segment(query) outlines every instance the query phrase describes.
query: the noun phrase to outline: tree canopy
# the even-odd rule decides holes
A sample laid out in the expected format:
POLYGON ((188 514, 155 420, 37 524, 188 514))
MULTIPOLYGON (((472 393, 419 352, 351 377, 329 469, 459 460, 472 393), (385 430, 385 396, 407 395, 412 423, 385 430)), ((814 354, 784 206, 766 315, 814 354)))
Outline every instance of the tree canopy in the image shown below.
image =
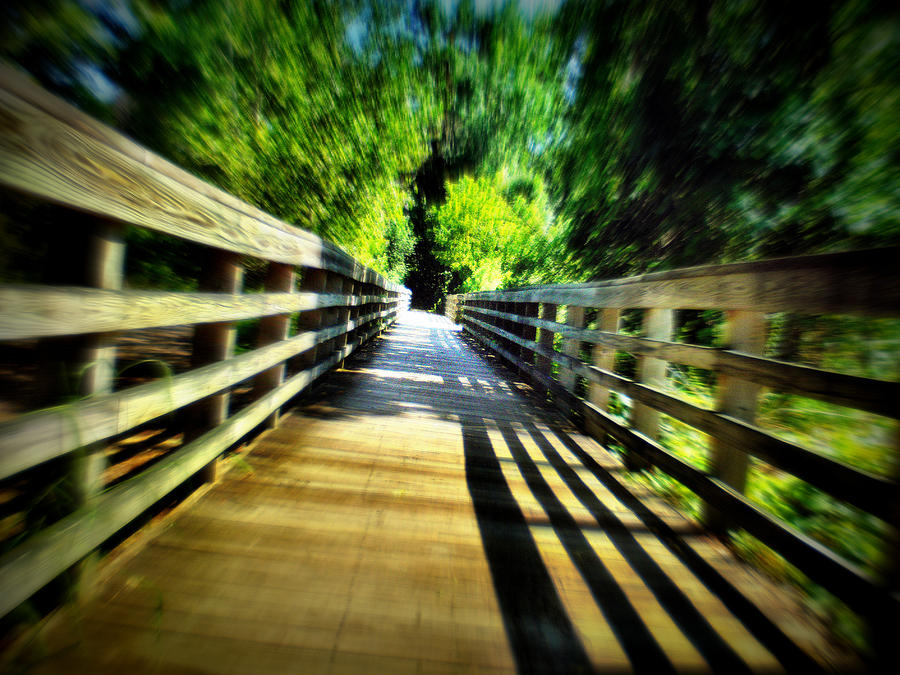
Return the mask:
POLYGON ((51 87, 193 172, 286 220, 333 240, 364 262, 411 286, 418 305, 432 307, 449 291, 626 274, 655 268, 894 243, 900 238, 900 115, 900 21, 896 12, 875 1, 789 5, 772 1, 635 3, 622 0, 532 3, 432 0, 309 2, 141 0, 98 2, 16 0, 4 6, 2 52, 51 87))

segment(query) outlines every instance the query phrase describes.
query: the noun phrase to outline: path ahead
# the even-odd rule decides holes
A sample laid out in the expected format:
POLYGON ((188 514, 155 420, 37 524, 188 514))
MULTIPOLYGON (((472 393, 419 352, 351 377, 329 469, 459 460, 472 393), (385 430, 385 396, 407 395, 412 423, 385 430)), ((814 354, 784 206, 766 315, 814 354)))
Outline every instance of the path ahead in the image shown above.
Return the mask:
POLYGON ((712 670, 730 673, 790 668, 814 673, 816 666, 795 644, 821 659, 828 647, 787 596, 732 560, 725 549, 644 491, 626 483, 619 461, 538 403, 514 377, 460 335, 441 317, 410 311, 396 327, 371 343, 330 377, 276 429, 266 433, 241 465, 175 516, 135 557, 119 565, 98 596, 78 617, 61 619, 45 641, 50 654, 34 672, 337 673, 550 672, 712 670))

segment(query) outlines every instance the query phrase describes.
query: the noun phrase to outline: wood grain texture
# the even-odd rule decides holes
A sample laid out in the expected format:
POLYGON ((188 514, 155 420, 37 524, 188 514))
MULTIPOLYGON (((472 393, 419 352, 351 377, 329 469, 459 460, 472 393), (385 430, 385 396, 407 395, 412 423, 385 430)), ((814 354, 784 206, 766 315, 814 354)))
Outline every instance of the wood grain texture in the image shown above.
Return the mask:
POLYGON ((183 293, 156 291, 108 290, 80 288, 22 285, 0 285, 0 339, 6 340, 105 332, 218 321, 230 321, 323 308, 365 304, 378 300, 394 305, 396 301, 379 296, 352 296, 341 293, 266 293, 244 294, 214 293, 183 293))
POLYGON ((85 507, 42 530, 0 558, 0 615, 5 615, 63 571, 96 548, 148 508, 206 466, 223 451, 265 420, 268 416, 352 352, 359 344, 348 344, 311 369, 295 374, 283 384, 149 468, 134 479, 114 487, 85 507))
MULTIPOLYGON (((119 392, 91 397, 62 406, 33 412, 0 424, 0 480, 88 444, 122 434, 130 429, 234 385, 295 355, 311 349, 340 335, 348 326, 338 325, 302 333, 287 340, 246 353, 227 361, 195 369, 170 378, 139 385, 119 392)), ((361 316, 352 326, 369 332, 374 322, 395 316, 390 309, 361 316)))
POLYGON ((403 673, 622 672, 649 663, 686 672, 710 670, 819 672, 825 660, 849 668, 789 599, 732 559, 722 545, 695 531, 665 504, 622 483, 618 460, 512 385, 438 317, 415 313, 323 381, 319 396, 291 412, 245 458, 253 473, 233 470, 116 573, 101 596, 79 613, 78 644, 64 625, 44 639, 52 647, 33 672, 255 672, 403 673))
POLYGON ((350 277, 397 291, 399 286, 358 263, 338 247, 280 221, 193 177, 36 86, 9 64, 0 64, 0 184, 59 204, 155 230, 212 247, 283 263, 327 268, 350 277))
MULTIPOLYGON (((755 424, 760 386, 753 382, 723 374, 717 381, 716 396, 716 411, 725 415, 751 424, 755 424)), ((725 338, 729 348, 739 353, 758 355, 764 352, 767 334, 767 322, 764 315, 758 312, 736 311, 726 313, 725 338)), ((749 459, 741 446, 733 446, 719 436, 713 437, 711 451, 712 474, 741 493, 745 492, 749 459)), ((720 530, 727 525, 720 520, 717 526, 720 530)))
MULTIPOLYGON (((875 612, 885 616, 894 615, 900 603, 897 598, 887 594, 876 580, 829 549, 770 514, 763 511, 725 484, 707 475, 671 453, 654 440, 623 425, 608 413, 600 410, 588 402, 573 396, 557 382, 540 371, 520 361, 517 366, 524 368, 556 395, 566 400, 572 409, 592 420, 593 428, 602 428, 604 432, 666 473, 675 478, 717 509, 728 514, 734 523, 745 529, 784 556, 813 580, 826 588, 863 616, 875 612)), ((471 332, 491 350, 498 351, 502 349, 479 333, 471 332)), ((503 355, 509 359, 516 359, 510 352, 503 355)))
MULTIPOLYGON (((610 348, 607 344, 596 343, 592 350, 592 362, 594 366, 601 370, 613 372, 615 365, 615 350, 610 348)), ((601 309, 598 314, 597 323, 597 332, 615 335, 619 329, 620 319, 620 311, 612 309, 601 309)), ((589 382, 588 400, 600 410, 608 411, 609 399, 609 389, 596 382, 589 382)))
MULTIPOLYGON (((585 311, 583 307, 570 306, 566 307, 566 325, 575 328, 583 328, 585 323, 585 311)), ((563 353, 574 359, 580 360, 581 340, 569 338, 564 338, 562 348, 563 353)), ((566 369, 561 372, 559 377, 560 381, 566 389, 574 393, 578 375, 572 371, 566 369)))
POLYGON ((865 251, 776 259, 757 262, 690 268, 585 284, 552 285, 529 288, 466 294, 468 300, 539 302, 619 309, 638 308, 744 310, 767 312, 795 312, 809 314, 858 314, 876 316, 897 316, 900 311, 900 273, 896 262, 900 257, 900 248, 895 247, 865 251))
MULTIPOLYGON (((723 349, 617 334, 611 329, 574 329, 563 324, 507 312, 504 317, 529 326, 545 328, 569 338, 591 343, 612 353, 616 350, 629 352, 637 356, 646 356, 709 370, 748 380, 788 393, 793 393, 894 418, 900 418, 900 382, 861 377, 723 349)), ((467 307, 468 311, 487 316, 500 315, 489 309, 467 307)), ((604 312, 617 312, 620 310, 600 310, 604 312)))
MULTIPOLYGON (((262 318, 257 329, 257 347, 261 347, 287 339, 289 333, 291 314, 282 314, 262 318)), ((295 275, 293 266, 277 263, 269 263, 265 285, 267 292, 292 292, 295 286, 295 275)), ((269 391, 276 388, 283 382, 286 369, 286 361, 258 374, 254 380, 254 396, 260 396, 269 391)), ((278 412, 276 411, 267 419, 266 424, 269 428, 276 426, 278 421, 278 412)))
POLYGON ((655 410, 669 415, 722 440, 745 453, 756 456, 800 478, 838 498, 869 512, 891 523, 900 524, 900 493, 893 481, 845 465, 815 452, 776 437, 751 424, 718 412, 702 408, 654 388, 581 362, 537 344, 526 342, 509 333, 473 318, 470 322, 490 333, 494 333, 527 347, 540 357, 560 363, 591 381, 620 392, 655 410))
MULTIPOLYGON (((673 332, 674 312, 669 309, 652 308, 644 311, 642 319, 642 333, 646 338, 659 340, 670 340, 673 332)), ((652 389, 664 389, 668 364, 665 360, 646 356, 639 356, 636 360, 636 381, 641 383, 652 389)), ((660 438, 658 408, 644 404, 641 399, 636 399, 633 404, 630 417, 632 428, 651 438, 660 438)), ((649 468, 649 465, 638 460, 642 468, 649 468)))
MULTIPOLYGON (((539 343, 542 348, 542 352, 535 352, 539 355, 535 363, 538 369, 550 376, 552 367, 555 360, 553 356, 556 352, 554 350, 555 333, 542 327, 538 335, 538 339, 539 343)), ((545 321, 556 322, 558 310, 558 305, 549 303, 541 303, 539 310, 539 317, 545 321)), ((491 326, 484 324, 482 327, 490 333, 497 333, 491 326)), ((482 324, 476 320, 472 322, 476 325, 482 324)))

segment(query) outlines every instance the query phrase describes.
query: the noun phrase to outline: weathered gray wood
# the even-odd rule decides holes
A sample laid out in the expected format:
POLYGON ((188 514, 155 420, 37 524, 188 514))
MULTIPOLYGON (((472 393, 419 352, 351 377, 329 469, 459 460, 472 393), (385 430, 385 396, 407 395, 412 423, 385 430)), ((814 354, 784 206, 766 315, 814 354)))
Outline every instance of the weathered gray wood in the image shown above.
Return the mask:
MULTIPOLYGON (((793 393, 894 418, 900 417, 900 383, 850 375, 722 349, 617 334, 613 331, 583 329, 577 330, 562 324, 529 317, 510 315, 523 324, 536 327, 545 327, 568 338, 577 339, 610 349, 630 352, 638 356, 648 356, 676 363, 719 372, 755 382, 788 393, 793 393)), ((477 313, 491 315, 491 310, 473 309, 477 313)), ((615 313, 619 310, 603 310, 615 313)))
MULTIPOLYGON (((360 306, 351 306, 349 309, 349 319, 350 325, 354 325, 360 314, 360 306)), ((362 283, 350 281, 350 288, 351 286, 350 294, 353 295, 359 293, 361 293, 364 285, 362 283)), ((356 339, 355 329, 352 329, 348 335, 348 340, 352 342, 356 339)), ((343 368, 343 361, 340 367, 343 368)))
MULTIPOLYGON (((716 400, 716 411, 753 425, 755 421, 760 385, 725 374, 720 374, 717 385, 716 400)), ((726 313, 726 343, 734 352, 761 355, 765 348, 767 325, 764 314, 757 312, 733 311, 726 313)), ((745 492, 749 458, 741 445, 732 444, 722 438, 714 436, 711 440, 711 474, 741 493, 745 492)), ((709 508, 704 515, 704 523, 715 531, 725 531, 729 526, 727 515, 709 508)))
MULTIPOLYGON (((585 311, 583 307, 569 305, 566 309, 566 324, 574 328, 583 328, 585 324, 585 311)), ((561 369, 559 378, 560 382, 569 392, 576 393, 576 386, 578 375, 570 369, 561 369)), ((563 353, 573 358, 580 360, 581 341, 576 339, 566 338, 563 340, 562 349, 563 353)))
MULTIPOLYGON (((601 344, 596 344, 592 350, 592 364, 603 371, 613 372, 615 367, 615 350, 601 344)), ((597 324, 597 330, 609 333, 615 333, 619 330, 620 316, 620 311, 615 309, 602 309, 598 311, 597 324)), ((609 407, 610 390, 597 382, 589 381, 588 394, 588 400, 600 410, 607 412, 609 407)), ((605 442, 605 432, 595 426, 591 419, 586 419, 585 423, 589 433, 605 442)))
MULTIPOLYGON (((120 225, 96 220, 85 234, 87 246, 84 260, 74 260, 75 264, 84 265, 84 280, 87 285, 103 289, 118 290, 123 286, 125 246, 120 225)), ((69 365, 81 374, 79 392, 80 396, 95 396, 112 392, 115 379, 116 339, 113 333, 80 336, 79 361, 69 365)), ((103 475, 107 462, 103 443, 93 443, 80 448, 72 455, 69 482, 76 507, 92 505, 104 489, 103 475)), ((78 597, 86 598, 93 592, 96 582, 96 567, 98 560, 97 555, 89 555, 79 562, 71 579, 78 597)))
MULTIPOLYGON (((349 326, 352 319, 352 308, 348 306, 340 309, 337 318, 338 322, 349 326)), ((345 295, 353 295, 355 285, 352 279, 344 278, 342 281, 342 290, 345 295)), ((337 346, 338 349, 342 349, 345 344, 352 340, 352 336, 351 332, 345 332, 339 339, 337 346)), ((344 367, 344 363, 342 360, 338 365, 339 369, 344 367)))
MULTIPOLYGON (((189 371, 167 379, 153 381, 111 394, 94 396, 61 406, 33 412, 0 424, 0 480, 88 444, 119 435, 130 429, 223 390, 300 353, 308 352, 317 345, 332 339, 344 329, 340 325, 298 334, 283 342, 273 344, 233 358, 189 371)), ((355 325, 366 333, 373 322, 391 316, 390 309, 361 316, 355 325)))
POLYGON ((152 229, 217 248, 279 262, 328 268, 359 280, 373 282, 396 291, 397 285, 362 265, 335 246, 278 220, 187 174, 36 86, 11 66, 0 63, 0 108, 6 121, 0 128, 0 184, 87 212, 152 229))
MULTIPOLYGON (((227 360, 233 356, 236 336, 235 326, 231 321, 195 325, 193 339, 191 360, 193 368, 227 360)), ((233 253, 216 249, 211 249, 200 283, 201 290, 231 294, 239 294, 243 281, 243 268, 239 256, 233 253)), ((186 424, 185 439, 189 441, 227 420, 231 392, 224 390, 192 405, 186 412, 186 424)), ((203 471, 203 478, 211 482, 216 476, 216 465, 214 460, 203 471)))
MULTIPOLYGON (((261 347, 287 339, 290 325, 290 313, 270 316, 263 317, 258 325, 257 346, 261 347)), ((265 284, 267 292, 293 292, 295 283, 294 266, 277 263, 270 263, 265 284)), ((283 362, 275 366, 259 373, 254 380, 254 396, 259 397, 276 388, 283 382, 286 364, 283 362)), ((279 412, 275 410, 265 423, 268 428, 274 428, 278 422, 279 412)))
MULTIPOLYGON (((672 337, 673 325, 673 310, 653 308, 645 310, 642 322, 642 332, 646 338, 661 340, 668 340, 672 337)), ((636 374, 636 381, 641 382, 652 388, 659 389, 664 387, 668 363, 664 360, 640 355, 637 359, 636 374)), ((646 405, 639 401, 635 401, 631 413, 631 424, 634 429, 653 439, 659 439, 659 411, 646 405)), ((638 460, 633 468, 649 468, 638 460)))
POLYGON ((896 316, 900 301, 900 276, 896 271, 900 248, 893 248, 778 259, 755 262, 691 268, 586 284, 551 285, 517 290, 484 292, 469 295, 471 299, 522 302, 541 302, 622 309, 633 308, 686 308, 778 312, 789 311, 810 314, 826 313, 883 316, 896 316))
MULTIPOLYGON (((588 402, 573 396, 547 374, 519 360, 508 351, 504 357, 515 360, 537 380, 571 405, 572 409, 593 420, 595 427, 602 428, 624 445, 681 482, 703 499, 729 514, 736 523, 790 560, 813 580, 829 589, 855 610, 865 615, 875 612, 883 616, 890 612, 897 612, 898 599, 894 596, 886 595, 871 577, 824 546, 769 514, 762 511, 728 486, 705 474, 666 450, 655 441, 624 426, 606 412, 600 410, 588 402)), ((501 349, 477 332, 469 330, 471 334, 491 349, 501 349)))
MULTIPOLYGON (((554 352, 554 333, 544 328, 541 328, 538 338, 540 346, 549 352, 554 352)), ((540 318, 549 321, 555 322, 557 319, 558 305, 549 303, 543 303, 540 307, 539 314, 540 318)), ((552 357, 546 356, 543 357, 539 356, 536 362, 537 369, 549 376, 552 376, 552 367, 553 361, 552 357)), ((545 388, 544 392, 546 396, 547 391, 545 388)))
MULTIPOLYGON (((340 306, 330 308, 326 311, 324 320, 326 325, 336 326, 346 323, 347 311, 344 306, 340 306)), ((344 294, 346 278, 333 272, 329 272, 326 279, 326 291, 331 293, 340 294, 344 294)), ((346 336, 342 333, 326 346, 329 352, 339 350, 346 342, 346 336)))
MULTIPOLYGON (((302 290, 315 294, 324 293, 326 288, 328 274, 325 270, 317 269, 305 269, 301 285, 302 290)), ((324 324, 325 313, 319 309, 300 313, 298 319, 298 327, 300 331, 315 331, 321 328, 324 324)), ((317 344, 298 358, 298 362, 304 370, 315 364, 319 353, 319 348, 317 344)))
POLYGON ((458 295, 451 294, 446 296, 445 303, 445 315, 452 323, 458 323, 458 295))
MULTIPOLYGON (((527 346, 541 358, 553 360, 567 366, 587 379, 624 394, 635 400, 697 428, 798 477, 840 499, 869 512, 891 523, 900 523, 900 495, 892 481, 849 467, 824 456, 778 438, 750 424, 715 411, 705 409, 624 377, 578 362, 565 355, 534 343, 528 343, 507 332, 508 337, 527 346)), ((471 324, 485 328, 488 324, 470 317, 471 324)), ((492 328, 491 332, 498 332, 502 329, 492 328)))
POLYGON ((106 492, 89 507, 85 507, 38 533, 0 558, 0 616, 8 613, 58 574, 83 557, 183 482, 209 465, 223 451, 263 421, 274 411, 328 370, 357 347, 358 342, 334 353, 313 368, 298 373, 277 388, 151 467, 137 477, 106 492))
POLYGON ((117 291, 96 289, 37 286, 0 286, 0 339, 7 340, 106 332, 219 321, 230 321, 330 307, 365 304, 383 297, 353 297, 338 293, 259 293, 240 295, 221 293, 187 293, 140 291, 117 291))
MULTIPOLYGON (((539 312, 539 305, 536 303, 524 303, 515 306, 521 307, 521 319, 537 319, 539 312)), ((522 323, 522 329, 520 337, 528 342, 532 342, 536 340, 537 333, 536 328, 526 323, 522 323)), ((535 359, 533 352, 520 345, 519 348, 519 357, 530 365, 534 365, 535 359)), ((520 371, 525 375, 524 371, 520 371)))

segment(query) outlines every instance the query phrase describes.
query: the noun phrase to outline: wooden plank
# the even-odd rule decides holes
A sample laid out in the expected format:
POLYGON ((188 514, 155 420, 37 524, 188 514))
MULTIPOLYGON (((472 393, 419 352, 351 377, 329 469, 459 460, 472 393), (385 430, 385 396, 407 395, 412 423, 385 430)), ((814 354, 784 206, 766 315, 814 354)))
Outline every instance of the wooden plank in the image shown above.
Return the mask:
POLYGON ((41 89, 8 64, 0 64, 0 105, 5 121, 0 130, 0 184, 73 208, 163 232, 209 246, 288 264, 313 266, 336 270, 350 277, 396 290, 399 286, 359 264, 338 247, 280 221, 199 180, 158 157, 41 89))
MULTIPOLYGON (((644 311, 642 322, 642 332, 648 338, 660 340, 668 340, 673 336, 673 310, 653 308, 644 311)), ((665 385, 668 364, 665 360, 643 356, 638 356, 636 368, 636 381, 655 389, 662 389, 665 385)), ((659 439, 659 411, 638 400, 633 403, 630 422, 634 429, 653 439, 659 439)), ((626 462, 632 470, 646 468, 639 460, 633 462, 626 454, 626 462)))
MULTIPOLYGON (((193 333, 191 363, 194 368, 230 359, 234 354, 236 330, 234 322, 215 322, 195 325, 193 333)), ((201 290, 230 294, 240 294, 244 270, 239 256, 233 253, 210 248, 200 283, 201 290)), ((220 424, 227 418, 231 392, 226 389, 199 401, 184 411, 185 421, 185 440, 189 441, 220 424)), ((203 470, 204 479, 211 482, 216 478, 216 461, 211 461, 203 470)))
MULTIPOLYGON (((154 381, 111 394, 97 396, 70 403, 65 406, 36 411, 0 424, 0 480, 85 445, 121 434, 132 428, 238 383, 284 360, 334 338, 344 329, 340 325, 302 333, 283 342, 249 352, 225 362, 216 363, 166 379, 154 381)), ((362 316, 357 326, 361 326, 381 317, 387 317, 390 312, 384 311, 362 316)))
MULTIPOLYGON (((537 318, 539 313, 539 305, 535 303, 524 303, 517 306, 521 307, 521 315, 516 318, 524 319, 537 318)), ((522 330, 519 336, 525 340, 531 342, 535 341, 537 336, 537 331, 532 325, 522 322, 522 330)), ((519 357, 532 365, 534 364, 534 353, 524 347, 519 346, 519 357)))
MULTIPOLYGON (((699 407, 665 393, 615 374, 572 360, 567 356, 523 340, 522 342, 542 358, 555 360, 566 365, 589 380, 625 394, 633 399, 719 438, 804 480, 841 500, 852 504, 894 524, 900 523, 900 499, 896 484, 891 481, 845 465, 824 456, 778 438, 750 424, 717 412, 699 407)), ((470 319, 475 325, 488 326, 476 319, 470 319)))
MULTIPOLYGON (((601 428, 634 451, 642 454, 646 460, 677 479, 703 499, 729 514, 733 521, 783 555, 812 579, 830 590, 856 611, 866 615, 871 611, 881 612, 896 611, 897 598, 886 596, 872 578, 822 545, 769 514, 762 511, 728 486, 707 475, 667 451, 655 441, 624 426, 609 414, 570 394, 557 382, 541 371, 520 361, 518 365, 527 368, 532 375, 586 417, 592 417, 596 426, 601 428)), ((491 349, 498 349, 474 331, 474 336, 491 349)), ((505 357, 515 359, 508 351, 505 357)))
MULTIPOLYGON (((566 324, 574 328, 583 328, 585 324, 585 308, 569 305, 566 309, 566 324)), ((567 338, 563 340, 562 351, 567 355, 580 361, 581 341, 567 338)), ((569 369, 563 369, 560 374, 559 380, 564 387, 570 392, 575 393, 578 375, 569 369)))
MULTIPOLYGON (((537 369, 551 377, 551 370, 554 360, 550 353, 555 354, 554 347, 554 333, 542 327, 538 336, 539 344, 542 348, 545 356, 538 356, 536 363, 537 369)), ((542 303, 539 312, 539 317, 542 319, 555 322, 557 318, 558 305, 549 303, 542 303)), ((547 390, 543 391, 546 397, 547 390)), ((476 325, 481 322, 475 321, 476 325)))
POLYGON ((42 530, 19 546, 0 557, 0 617, 12 610, 61 572, 96 548, 141 513, 211 462, 221 452, 263 421, 274 411, 314 381, 356 348, 359 342, 335 352, 313 368, 297 373, 283 384, 151 467, 134 479, 123 483, 104 493, 88 508, 84 508, 42 530))
MULTIPOLYGON (((752 425, 755 421, 760 385, 725 374, 720 374, 716 391, 716 411, 752 425)), ((767 323, 764 314, 758 312, 739 311, 726 313, 725 334, 726 344, 735 352, 758 355, 764 352, 767 332, 767 323)), ((745 491, 750 456, 739 446, 732 445, 717 436, 713 436, 711 450, 711 474, 741 493, 745 491)), ((727 515, 708 509, 703 518, 706 525, 715 531, 723 531, 729 528, 727 515)))
MULTIPOLYGON (((305 291, 316 294, 325 293, 328 273, 324 270, 315 269, 305 269, 301 284, 301 288, 305 291)), ((299 313, 298 321, 298 330, 303 331, 318 331, 324 324, 324 312, 318 309, 299 313)), ((310 367, 316 363, 319 349, 317 341, 303 356, 298 358, 298 362, 304 369, 310 367)))
MULTIPOLYGON (((72 264, 85 267, 84 281, 90 286, 106 289, 119 290, 123 285, 125 246, 122 230, 117 224, 101 221, 92 223, 86 232, 87 246, 85 259, 71 258, 72 264)), ((95 396, 112 392, 115 379, 115 363, 116 343, 114 334, 94 334, 77 337, 80 361, 69 365, 81 375, 78 393, 82 396, 95 396)), ((103 475, 107 462, 103 443, 92 443, 77 449, 70 459, 69 480, 64 482, 70 489, 74 508, 91 506, 104 489, 103 475)), ((78 563, 68 580, 77 597, 86 598, 93 592, 97 579, 96 574, 97 556, 89 555, 78 563)))
MULTIPOLYGON (((715 670, 728 661, 766 672, 780 665, 812 673, 827 646, 775 588, 741 570, 723 547, 702 536, 659 533, 646 514, 662 507, 655 499, 617 492, 619 462, 547 410, 536 409, 505 386, 501 378, 450 331, 417 325, 438 318, 420 314, 346 371, 336 371, 323 385, 321 400, 311 400, 263 438, 245 458, 252 472, 232 471, 115 575, 101 598, 78 615, 82 644, 68 650, 50 649, 38 672, 73 672, 73 663, 93 672, 141 670, 146 656, 157 669, 183 666, 281 673, 293 663, 333 670, 343 662, 351 672, 453 672, 527 669, 541 659, 555 672, 575 645, 584 645, 586 671, 627 670, 636 663, 634 633, 646 627, 648 649, 662 650, 677 671, 715 670), (561 623, 574 626, 574 639, 563 646, 546 638, 543 601, 562 602, 561 623), (726 578, 715 586, 677 553, 696 545, 726 578), (546 571, 540 584, 522 577, 521 541, 533 540, 536 569, 546 571), (747 616, 754 603, 776 622, 768 632, 747 616), (584 469, 576 444, 604 465, 597 474, 584 469), (491 499, 490 522, 478 517, 473 502, 491 499), (310 663, 300 650, 321 650, 329 658, 310 663), (722 641, 719 648, 696 631, 704 626, 722 641), (677 612, 680 593, 696 616, 677 612), (413 348, 418 362, 397 372, 413 348), (783 641, 792 649, 802 658, 784 659, 783 641), (530 641, 521 641, 521 627, 534 627, 530 641), (622 635, 630 630, 631 652, 622 649, 622 635), (588 511, 590 489, 602 503, 588 511), (605 585, 596 586, 598 569, 608 572, 605 585), (732 602, 742 592, 749 594, 743 606, 732 602), (583 536, 583 548, 573 548, 573 538, 583 536), (631 606, 633 621, 621 616, 631 606)), ((670 523, 682 533, 685 521, 672 513, 670 523)))
POLYGON ((330 307, 365 304, 371 297, 352 297, 339 293, 264 293, 239 295, 224 293, 182 293, 147 291, 120 291, 82 288, 62 288, 46 286, 0 286, 0 340, 26 339, 51 336, 109 332, 165 326, 220 321, 230 321, 330 307))
MULTIPOLYGON (((352 318, 352 310, 349 306, 338 309, 337 319, 338 323, 343 324, 348 326, 352 318)), ((341 280, 341 288, 343 293, 347 295, 353 295, 354 289, 354 283, 352 279, 346 278, 341 280)), ((342 334, 337 343, 337 348, 340 349, 353 337, 349 331, 342 334)), ((343 361, 337 365, 340 369, 344 367, 343 361)))
MULTIPOLYGON (((257 337, 257 346, 261 347, 287 339, 290 326, 290 314, 282 314, 262 318, 259 323, 257 337)), ((265 285, 267 292, 285 292, 292 293, 295 285, 295 278, 293 266, 270 262, 265 285)), ((280 386, 284 379, 286 364, 283 362, 258 374, 254 380, 254 396, 258 397, 280 386)), ((278 410, 266 420, 266 425, 270 428, 274 428, 278 422, 278 410)))
MULTIPOLYGON (((615 350, 601 344, 596 344, 592 350, 592 361, 594 366, 601 370, 613 372, 615 368, 615 350)), ((600 383, 589 380, 588 395, 588 400, 601 411, 608 412, 609 406, 610 390, 600 383)), ((597 326, 598 330, 608 333, 615 333, 619 330, 620 318, 620 311, 615 309, 598 309, 597 326)), ((605 433, 600 429, 595 427, 591 419, 585 421, 589 433, 598 439, 605 438, 605 433)))
MULTIPOLYGON (((894 418, 900 418, 900 383, 850 375, 723 349, 617 334, 612 330, 574 329, 563 324, 530 317, 515 316, 515 320, 525 325, 544 328, 562 334, 565 338, 577 339, 613 350, 626 351, 636 355, 663 359, 670 362, 711 370, 748 380, 782 391, 859 409, 894 418)), ((485 315, 492 315, 491 310, 471 309, 485 315)))
POLYGON ((470 299, 522 302, 540 302, 620 309, 632 308, 745 310, 767 312, 795 312, 807 314, 860 314, 874 316, 897 316, 900 311, 900 279, 896 263, 900 256, 900 247, 878 249, 691 268, 585 284, 550 285, 517 290, 470 293, 470 299))
MULTIPOLYGON (((325 325, 337 326, 345 322, 346 310, 344 306, 330 307, 324 314, 324 321, 325 325)), ((342 294, 345 284, 345 278, 337 273, 329 272, 326 278, 326 292, 337 294, 342 294)), ((346 342, 346 337, 342 332, 328 344, 323 347, 329 352, 337 350, 346 342)))

